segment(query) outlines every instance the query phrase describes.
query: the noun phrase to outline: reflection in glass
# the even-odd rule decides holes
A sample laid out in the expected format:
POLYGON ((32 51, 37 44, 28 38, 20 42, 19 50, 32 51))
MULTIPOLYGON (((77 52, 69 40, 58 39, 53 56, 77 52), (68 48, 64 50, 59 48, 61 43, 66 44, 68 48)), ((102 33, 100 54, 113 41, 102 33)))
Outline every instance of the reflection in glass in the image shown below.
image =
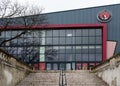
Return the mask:
POLYGON ((46 31, 45 34, 46 32, 46 37, 52 37, 52 30, 46 30, 46 31))
POLYGON ((88 37, 82 37, 82 44, 88 44, 88 37))
POLYGON ((58 64, 54 63, 53 66, 53 70, 58 70, 58 64))
POLYGON ((96 44, 101 44, 102 42, 102 41, 101 37, 96 37, 96 44))
POLYGON ((72 64, 68 63, 66 65, 66 70, 71 70, 71 65, 72 64))
POLYGON ((82 47, 80 46, 76 46, 76 53, 81 53, 82 49, 82 47))
POLYGON ((82 36, 88 36, 88 29, 84 29, 83 31, 82 29, 82 36))
POLYGON ((95 29, 89 29, 89 36, 95 36, 96 34, 95 33, 95 29))
POLYGON ((89 37, 89 44, 95 44, 95 37, 89 37))
POLYGON ((82 61, 89 61, 88 58, 88 54, 82 54, 82 61))
POLYGON ((65 36, 66 35, 65 30, 60 30, 60 36, 65 36))
POLYGON ((59 41, 61 45, 62 44, 65 44, 65 37, 61 37, 59 41))
POLYGON ((76 31, 76 36, 82 36, 82 35, 81 31, 83 30, 76 30, 75 33, 76 31))
POLYGON ((58 45, 59 43, 59 38, 53 38, 53 45, 56 44, 58 45))
POLYGON ((102 47, 100 46, 96 46, 96 53, 100 53, 98 54, 102 53, 102 47))
POLYGON ((102 54, 96 54, 96 61, 102 61, 102 54))
POLYGON ((59 36, 59 30, 53 30, 53 37, 58 36, 59 36))
POLYGON ((89 54, 89 61, 95 61, 95 54, 89 54))
POLYGON ((76 37, 76 39, 75 43, 77 44, 81 44, 82 42, 82 37, 76 37))
POLYGON ((66 61, 73 61, 73 54, 66 54, 66 61))
POLYGON ((51 64, 48 63, 47 66, 48 67, 45 69, 50 70, 53 68, 51 68, 51 64))
POLYGON ((82 54, 76 54, 76 60, 78 61, 82 61, 82 54))
POLYGON ((52 38, 46 38, 46 45, 52 45, 52 38))
POLYGON ((101 36, 102 34, 102 33, 101 29, 96 29, 96 34, 97 36, 101 36))

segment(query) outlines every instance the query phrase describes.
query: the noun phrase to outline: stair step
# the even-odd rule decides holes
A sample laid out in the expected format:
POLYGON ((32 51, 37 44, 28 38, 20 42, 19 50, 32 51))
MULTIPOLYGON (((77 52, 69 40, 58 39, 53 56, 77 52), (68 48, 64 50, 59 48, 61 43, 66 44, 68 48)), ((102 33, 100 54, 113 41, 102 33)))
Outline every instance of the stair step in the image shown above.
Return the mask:
MULTIPOLYGON (((68 70, 70 71, 66 71, 66 74, 67 86, 109 86, 94 74, 87 70, 68 70)), ((15 86, 59 86, 59 79, 60 71, 58 70, 54 71, 54 70, 50 71, 37 71, 37 73, 32 73, 30 74, 17 85, 15 86)))

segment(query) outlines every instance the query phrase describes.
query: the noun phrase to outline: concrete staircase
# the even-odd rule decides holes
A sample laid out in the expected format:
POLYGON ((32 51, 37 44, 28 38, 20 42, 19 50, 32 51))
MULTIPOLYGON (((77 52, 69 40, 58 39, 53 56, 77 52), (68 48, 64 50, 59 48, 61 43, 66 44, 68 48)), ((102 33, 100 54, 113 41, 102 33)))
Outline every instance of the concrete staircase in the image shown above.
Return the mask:
POLYGON ((99 78, 93 73, 91 73, 87 70, 81 70, 79 71, 75 70, 77 71, 68 72, 66 73, 67 81, 67 86, 108 86, 104 81, 99 78))
MULTIPOLYGON (((67 86, 108 86, 108 85, 94 74, 89 72, 88 70, 79 70, 73 71, 74 70, 70 71, 66 71, 67 86)), ((33 73, 29 74, 26 78, 17 85, 15 86, 59 86, 59 79, 60 71, 40 71, 42 72, 33 73)))

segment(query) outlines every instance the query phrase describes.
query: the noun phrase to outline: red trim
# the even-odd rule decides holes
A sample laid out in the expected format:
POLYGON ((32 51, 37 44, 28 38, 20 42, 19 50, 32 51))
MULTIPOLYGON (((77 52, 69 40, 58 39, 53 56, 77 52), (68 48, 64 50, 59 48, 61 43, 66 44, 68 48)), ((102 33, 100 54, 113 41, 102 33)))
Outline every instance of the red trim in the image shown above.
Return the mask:
POLYGON ((45 62, 41 62, 40 64, 39 62, 39 69, 41 70, 45 70, 46 68, 46 63, 45 62))
POLYGON ((103 40, 102 38, 103 42, 103 46, 102 48, 103 50, 102 51, 103 55, 102 53, 103 61, 105 61, 107 57, 107 53, 106 55, 107 51, 107 25, 105 23, 103 26, 103 31, 102 29, 103 33, 102 31, 103 35, 102 34, 103 38, 102 36, 103 40))
MULTIPOLYGON (((55 29, 60 28, 58 29, 69 28, 80 28, 78 27, 83 28, 96 27, 103 27, 107 24, 49 24, 47 25, 36 25, 32 26, 31 30, 32 29, 55 29)), ((16 25, 18 26, 8 26, 8 27, 4 29, 4 27, 2 26, 0 26, 0 29, 9 30, 17 30, 26 29, 30 29, 30 28, 20 25, 16 25)))

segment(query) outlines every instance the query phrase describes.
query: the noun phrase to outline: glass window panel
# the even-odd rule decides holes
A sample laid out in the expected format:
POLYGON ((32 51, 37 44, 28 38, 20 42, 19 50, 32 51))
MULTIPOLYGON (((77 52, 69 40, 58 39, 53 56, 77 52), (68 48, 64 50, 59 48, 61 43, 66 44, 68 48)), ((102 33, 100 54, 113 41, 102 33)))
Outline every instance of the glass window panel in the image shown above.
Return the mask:
POLYGON ((48 64, 47 62, 47 70, 51 70, 52 69, 51 64, 48 64))
POLYGON ((60 46, 59 49, 59 53, 65 53, 65 46, 60 46))
POLYGON ((18 31, 11 31, 11 33, 12 37, 16 36, 18 33, 18 31))
POLYGON ((61 44, 65 44, 65 39, 66 38, 62 37, 61 36, 59 44, 60 43, 61 44))
POLYGON ((53 70, 58 70, 58 64, 54 63, 56 64, 53 64, 53 70))
POLYGON ((58 36, 59 36, 59 30, 53 30, 53 37, 58 36))
POLYGON ((88 36, 88 29, 84 29, 83 31, 82 29, 82 36, 88 36))
POLYGON ((65 54, 59 54, 59 61, 65 61, 65 56, 66 58, 65 54))
POLYGON ((96 37, 96 44, 102 44, 102 40, 101 37, 96 37))
POLYGON ((95 44, 95 37, 89 37, 89 44, 95 44))
POLYGON ((84 53, 88 54, 88 46, 82 46, 82 53, 84 53))
POLYGON ((40 30, 36 30, 33 32, 33 36, 36 37, 41 37, 42 36, 42 32, 38 31, 40 30))
POLYGON ((59 38, 53 38, 53 44, 59 44, 59 38))
POLYGON ((83 37, 82 40, 82 44, 88 44, 88 37, 83 37))
POLYGON ((81 31, 82 30, 76 30, 76 36, 82 36, 81 31))
POLYGON ((76 46, 76 53, 81 53, 82 47, 80 46, 76 46))
POLYGON ((18 45, 23 45, 23 39, 22 38, 18 38, 18 45))
MULTIPOLYGON (((39 38, 37 37, 34 38, 30 40, 33 41, 34 45, 40 45, 41 43, 39 38)), ((31 42, 31 44, 32 44, 32 43, 31 42)))
POLYGON ((67 37, 66 40, 66 44, 72 44, 72 38, 71 37, 67 37))
POLYGON ((45 45, 45 42, 46 38, 42 37, 43 38, 39 38, 40 43, 41 45, 45 45))
POLYGON ((100 46, 96 46, 96 53, 102 53, 102 47, 100 46))
POLYGON ((82 38, 80 37, 76 37, 76 42, 75 40, 76 44, 81 44, 82 42, 82 38))
POLYGON ((46 35, 46 31, 44 30, 40 31, 39 32, 39 37, 45 37, 46 35))
POLYGON ((45 56, 46 56, 46 60, 49 61, 57 61, 58 59, 58 47, 53 47, 55 48, 50 47, 46 47, 45 56))
POLYGON ((73 53, 76 53, 76 46, 72 46, 73 50, 73 53))
POLYGON ((46 44, 48 45, 52 45, 52 38, 46 38, 46 44))
POLYGON ((73 61, 73 54, 66 54, 66 61, 73 61))
POLYGON ((66 53, 73 53, 72 50, 72 46, 66 46, 66 53))
POLYGON ((47 37, 51 37, 52 35, 52 30, 46 30, 46 35, 47 37))
POLYGON ((12 31, 5 31, 5 35, 7 38, 11 38, 11 37, 12 33, 11 35, 12 31))
POLYGON ((65 30, 60 30, 60 36, 65 36, 66 35, 65 30))
POLYGON ((11 43, 13 45, 17 45, 17 39, 15 39, 10 42, 8 43, 11 43))
POLYGON ((101 36, 102 35, 102 31, 101 30, 103 29, 96 29, 96 36, 101 36))
POLYGON ((89 54, 89 61, 95 61, 95 54, 89 54))
POLYGON ((66 35, 67 37, 74 36, 75 36, 75 31, 73 30, 66 30, 66 35))
POLYGON ((95 29, 89 29, 89 36, 95 36, 95 29))
POLYGON ((72 63, 72 70, 75 70, 75 63, 72 63))
POLYGON ((93 53, 94 55, 96 48, 95 50, 95 46, 89 46, 89 53, 93 53))
POLYGON ((58 59, 58 55, 55 53, 48 53, 50 54, 46 54, 45 57, 46 61, 57 61, 58 59))
POLYGON ((102 54, 96 54, 96 61, 102 61, 102 54))
POLYGON ((6 31, 2 31, 1 33, 0 31, 0 38, 4 38, 6 34, 6 31))
MULTIPOLYGON (((35 42, 33 39, 33 38, 28 37, 30 38, 27 37, 22 40, 24 41, 23 44, 26 45, 33 45, 33 42, 35 42)), ((37 41, 37 40, 36 39, 36 41, 37 41)), ((38 39, 38 41, 39 41, 39 40, 38 39)))
POLYGON ((66 65, 66 70, 71 70, 71 65, 72 64, 68 63, 66 65))
POLYGON ((80 54, 76 54, 76 61, 82 61, 82 55, 80 54))
POLYGON ((40 47, 40 54, 44 54, 45 52, 45 47, 40 47))
POLYGON ((53 50, 58 54, 59 50, 59 48, 60 47, 56 46, 52 48, 54 49, 53 50))
POLYGON ((88 61, 88 54, 82 54, 82 61, 88 61))

